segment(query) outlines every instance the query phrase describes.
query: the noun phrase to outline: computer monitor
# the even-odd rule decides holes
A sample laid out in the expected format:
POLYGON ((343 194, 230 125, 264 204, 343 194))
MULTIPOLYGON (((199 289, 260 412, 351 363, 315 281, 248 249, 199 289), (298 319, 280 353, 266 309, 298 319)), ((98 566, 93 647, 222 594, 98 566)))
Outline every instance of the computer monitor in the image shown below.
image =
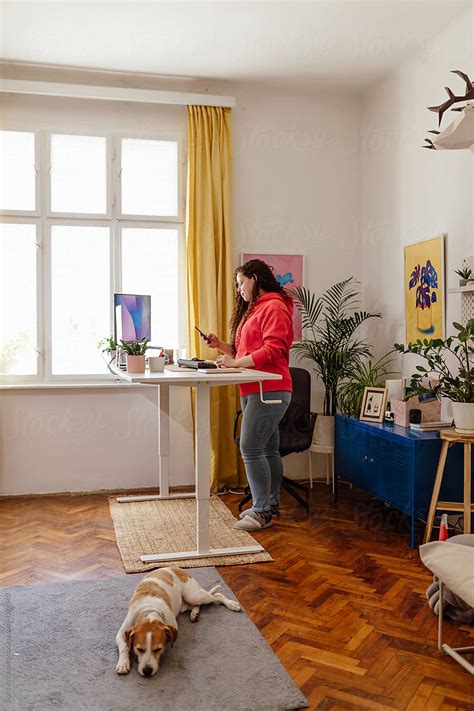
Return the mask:
POLYGON ((114 293, 114 336, 115 342, 137 340, 145 338, 151 339, 151 295, 126 294, 114 293))

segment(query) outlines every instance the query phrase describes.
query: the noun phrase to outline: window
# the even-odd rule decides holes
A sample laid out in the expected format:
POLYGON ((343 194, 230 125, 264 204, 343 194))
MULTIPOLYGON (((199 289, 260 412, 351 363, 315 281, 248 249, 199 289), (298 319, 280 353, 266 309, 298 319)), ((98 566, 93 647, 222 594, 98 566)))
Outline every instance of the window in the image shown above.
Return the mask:
POLYGON ((36 206, 35 196, 36 190, 36 167, 35 138, 34 133, 14 131, 0 131, 0 210, 9 211, 34 211, 36 206))
POLYGON ((183 177, 180 139, 156 136, 86 135, 78 133, 0 130, 0 375, 10 379, 32 380, 101 379, 109 373, 97 347, 98 340, 113 334, 113 292, 150 294, 152 298, 152 344, 177 349, 185 344, 185 326, 182 316, 186 303, 183 251, 183 177))
POLYGON ((3 373, 32 376, 37 374, 37 242, 36 225, 30 224, 0 223, 0 363, 3 373))

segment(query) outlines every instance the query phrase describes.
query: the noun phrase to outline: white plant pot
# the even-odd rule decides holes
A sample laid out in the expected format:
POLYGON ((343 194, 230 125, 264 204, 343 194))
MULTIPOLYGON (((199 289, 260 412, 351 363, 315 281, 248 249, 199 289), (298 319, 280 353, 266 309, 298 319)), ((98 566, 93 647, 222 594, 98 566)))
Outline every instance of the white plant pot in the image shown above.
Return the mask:
POLYGON ((452 409, 456 433, 474 436, 474 403, 468 403, 452 402, 452 409))
POLYGON ((330 416, 318 414, 315 425, 313 435, 312 450, 317 452, 326 453, 332 453, 334 450, 334 440, 335 418, 334 416, 330 416))

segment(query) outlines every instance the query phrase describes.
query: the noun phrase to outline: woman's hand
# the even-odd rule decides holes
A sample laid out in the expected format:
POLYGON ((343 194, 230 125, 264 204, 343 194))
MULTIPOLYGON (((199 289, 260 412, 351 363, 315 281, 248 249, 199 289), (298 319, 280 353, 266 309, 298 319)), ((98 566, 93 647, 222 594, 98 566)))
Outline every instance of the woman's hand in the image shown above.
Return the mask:
POLYGON ((210 333, 206 335, 208 340, 207 344, 209 348, 217 349, 221 349, 222 343, 215 333, 210 333))
POLYGON ((232 357, 228 355, 224 354, 225 355, 219 355, 216 360, 216 363, 219 368, 232 367, 237 367, 237 361, 232 357))

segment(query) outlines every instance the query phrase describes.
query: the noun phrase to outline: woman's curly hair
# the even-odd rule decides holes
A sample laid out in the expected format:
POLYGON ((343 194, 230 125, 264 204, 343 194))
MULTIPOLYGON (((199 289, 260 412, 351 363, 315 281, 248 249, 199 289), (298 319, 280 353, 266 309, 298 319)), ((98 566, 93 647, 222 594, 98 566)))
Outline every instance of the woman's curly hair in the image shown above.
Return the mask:
POLYGON ((253 309, 260 290, 263 292, 274 292, 282 295, 287 302, 291 298, 274 276, 272 267, 262 260, 258 259, 251 259, 235 269, 234 274, 235 296, 233 313, 229 325, 232 350, 235 356, 236 350, 235 340, 238 330, 242 327, 253 309), (251 299, 248 303, 242 297, 237 282, 237 276, 239 273, 249 278, 254 277, 256 279, 251 299))

